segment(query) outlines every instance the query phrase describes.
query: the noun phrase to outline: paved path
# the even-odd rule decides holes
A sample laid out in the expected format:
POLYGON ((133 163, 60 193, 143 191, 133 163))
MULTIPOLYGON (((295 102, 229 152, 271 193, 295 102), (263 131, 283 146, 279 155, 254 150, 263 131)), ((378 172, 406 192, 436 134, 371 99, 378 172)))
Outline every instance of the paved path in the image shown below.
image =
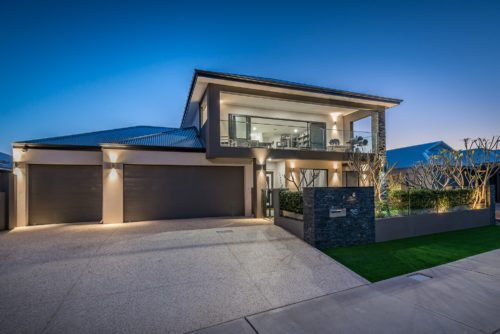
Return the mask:
POLYGON ((262 220, 234 219, 201 219, 109 225, 58 225, 20 228, 13 231, 0 233, 0 333, 181 333, 210 326, 267 310, 366 284, 365 280, 280 228, 262 220))
POLYGON ((411 279, 407 275, 359 287, 260 313, 197 332, 198 334, 221 333, 369 333, 497 333, 500 329, 500 249, 419 272, 433 278, 422 281, 411 279))

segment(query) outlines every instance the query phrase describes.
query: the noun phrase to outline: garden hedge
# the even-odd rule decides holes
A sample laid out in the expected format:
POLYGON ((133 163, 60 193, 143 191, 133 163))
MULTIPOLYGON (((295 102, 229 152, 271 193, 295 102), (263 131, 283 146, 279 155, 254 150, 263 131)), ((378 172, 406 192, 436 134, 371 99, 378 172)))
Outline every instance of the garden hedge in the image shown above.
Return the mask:
POLYGON ((419 189, 414 189, 412 190, 397 190, 388 192, 387 203, 390 209, 404 211, 409 209, 412 210, 435 209, 448 209, 453 207, 469 205, 472 204, 473 194, 473 190, 469 189, 453 189, 441 190, 419 189))
POLYGON ((299 191, 295 192, 287 191, 282 191, 279 195, 280 210, 284 210, 300 214, 303 214, 303 193, 299 191))

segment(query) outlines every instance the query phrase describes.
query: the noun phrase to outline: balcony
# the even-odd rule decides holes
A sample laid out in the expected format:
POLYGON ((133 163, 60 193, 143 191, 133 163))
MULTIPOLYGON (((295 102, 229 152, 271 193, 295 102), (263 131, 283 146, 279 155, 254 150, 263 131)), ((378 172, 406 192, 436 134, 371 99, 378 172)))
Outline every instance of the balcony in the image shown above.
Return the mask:
POLYGON ((372 153, 373 149, 373 141, 371 132, 353 131, 348 131, 336 129, 327 129, 324 123, 308 122, 304 121, 282 120, 267 118, 242 116, 238 115, 231 115, 230 120, 223 120, 220 124, 220 147, 265 148, 271 149, 339 152, 350 153, 354 152, 367 153, 372 153))

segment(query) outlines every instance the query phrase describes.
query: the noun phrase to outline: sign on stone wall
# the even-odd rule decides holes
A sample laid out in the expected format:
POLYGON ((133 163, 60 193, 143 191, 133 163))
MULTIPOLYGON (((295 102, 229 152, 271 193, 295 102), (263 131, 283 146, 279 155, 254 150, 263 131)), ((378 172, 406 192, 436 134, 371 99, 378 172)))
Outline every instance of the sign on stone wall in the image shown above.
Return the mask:
POLYGON ((372 187, 345 187, 343 188, 305 188, 303 192, 304 204, 304 240, 316 248, 322 249, 371 243, 375 242, 374 192, 372 187))

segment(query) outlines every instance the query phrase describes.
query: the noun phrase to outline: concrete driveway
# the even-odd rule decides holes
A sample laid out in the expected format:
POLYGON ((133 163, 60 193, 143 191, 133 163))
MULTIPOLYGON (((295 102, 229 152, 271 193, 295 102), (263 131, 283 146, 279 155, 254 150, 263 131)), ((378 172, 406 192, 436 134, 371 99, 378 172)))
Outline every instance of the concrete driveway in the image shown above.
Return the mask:
POLYGON ((211 219, 137 223, 114 225, 55 225, 21 228, 0 234, 0 326, 2 333, 105 332, 158 332, 179 333, 195 330, 312 298, 366 284, 365 280, 280 228, 262 220, 234 219, 211 219))

